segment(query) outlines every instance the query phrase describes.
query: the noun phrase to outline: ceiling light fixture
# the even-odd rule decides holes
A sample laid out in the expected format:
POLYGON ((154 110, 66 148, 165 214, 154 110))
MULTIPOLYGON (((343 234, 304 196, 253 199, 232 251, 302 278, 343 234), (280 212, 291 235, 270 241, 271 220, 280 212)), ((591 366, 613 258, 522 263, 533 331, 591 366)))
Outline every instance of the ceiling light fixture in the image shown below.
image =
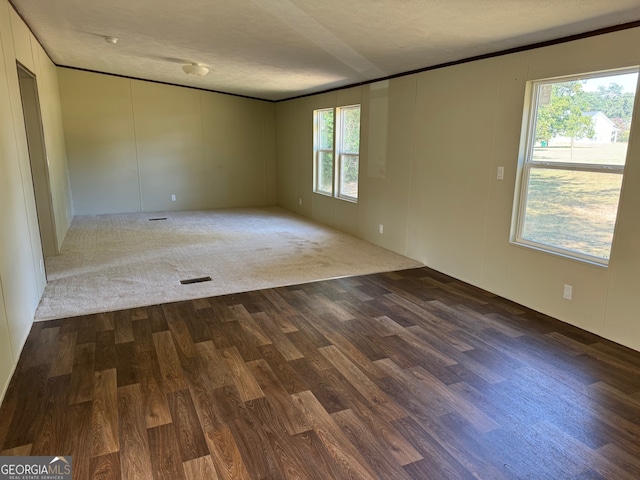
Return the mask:
POLYGON ((193 63, 182 66, 184 72, 188 75, 197 76, 201 77, 206 75, 210 72, 208 68, 197 63, 193 63))
POLYGON ((117 37, 113 37, 107 36, 108 37, 104 37, 105 41, 110 44, 115 44, 118 42, 118 38, 117 37))

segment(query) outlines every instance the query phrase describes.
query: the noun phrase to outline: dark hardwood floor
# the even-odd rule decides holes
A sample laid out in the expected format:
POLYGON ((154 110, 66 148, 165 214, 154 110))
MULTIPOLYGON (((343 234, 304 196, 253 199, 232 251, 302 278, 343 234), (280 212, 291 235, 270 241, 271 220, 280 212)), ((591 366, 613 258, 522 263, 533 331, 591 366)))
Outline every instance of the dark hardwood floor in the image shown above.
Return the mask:
POLYGON ((74 479, 344 479, 349 478, 416 479, 640 479, 640 354, 425 268, 421 268, 38 323, 34 325, 0 411, 0 449, 3 455, 73 455, 74 479))

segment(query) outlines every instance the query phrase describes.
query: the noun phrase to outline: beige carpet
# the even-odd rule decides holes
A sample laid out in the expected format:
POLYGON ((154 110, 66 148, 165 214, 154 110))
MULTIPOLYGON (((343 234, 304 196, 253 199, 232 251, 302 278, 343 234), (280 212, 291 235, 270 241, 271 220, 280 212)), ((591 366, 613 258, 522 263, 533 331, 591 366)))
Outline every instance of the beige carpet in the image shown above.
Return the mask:
POLYGON ((36 314, 36 320, 52 319, 253 290, 308 282, 325 279, 418 267, 420 263, 343 233, 291 214, 282 208, 264 208, 87 216, 75 217, 58 257, 47 258, 48 283, 36 314), (210 276, 213 281, 183 285, 180 280, 210 276), (168 217, 164 220, 149 221, 159 217, 168 217))

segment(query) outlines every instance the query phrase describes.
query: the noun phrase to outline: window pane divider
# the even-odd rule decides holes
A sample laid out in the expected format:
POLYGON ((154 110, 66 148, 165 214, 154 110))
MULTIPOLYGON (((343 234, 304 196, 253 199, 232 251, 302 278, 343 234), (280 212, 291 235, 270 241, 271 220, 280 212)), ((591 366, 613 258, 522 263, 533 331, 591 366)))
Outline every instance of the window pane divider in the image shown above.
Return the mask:
POLYGON ((608 165, 594 164, 572 163, 548 162, 531 161, 526 163, 532 168, 539 168, 561 170, 583 171, 599 173, 606 173, 623 174, 624 170, 624 165, 608 165))

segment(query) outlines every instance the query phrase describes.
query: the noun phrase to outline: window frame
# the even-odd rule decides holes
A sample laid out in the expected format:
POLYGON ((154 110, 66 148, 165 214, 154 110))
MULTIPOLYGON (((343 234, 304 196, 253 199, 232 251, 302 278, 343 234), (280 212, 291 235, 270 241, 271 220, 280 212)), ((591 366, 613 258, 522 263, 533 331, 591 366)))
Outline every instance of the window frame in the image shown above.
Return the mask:
POLYGON ((593 72, 589 72, 567 76, 547 78, 528 82, 523 117, 523 134, 516 189, 516 204, 512 226, 511 243, 571 259, 604 267, 608 267, 611 257, 619 213, 619 202, 622 191, 622 181, 618 197, 618 208, 614 225, 609 258, 605 258, 524 238, 523 233, 525 225, 527 201, 532 170, 538 169, 615 174, 622 175, 623 182, 626 168, 629 158, 629 151, 627 150, 625 161, 623 165, 614 165, 591 163, 578 163, 542 161, 533 159, 535 144, 535 132, 537 121, 541 86, 545 85, 612 76, 631 73, 639 73, 634 102, 637 100, 640 77, 639 66, 593 72))
POLYGON ((361 103, 341 106, 313 109, 313 193, 357 204, 359 194, 361 131, 361 116, 362 108, 361 103), (344 136, 344 115, 348 110, 359 109, 358 152, 347 151, 343 142, 344 136), (344 157, 357 157, 358 169, 358 183, 356 197, 343 193, 342 176, 344 157), (333 116, 333 136, 331 149, 320 148, 321 143, 320 139, 321 129, 320 123, 321 113, 332 112, 333 116), (331 188, 330 192, 320 188, 321 174, 320 158, 322 153, 332 154, 332 167, 331 188))
POLYGON ((334 188, 336 193, 336 198, 352 202, 357 203, 359 194, 360 137, 361 135, 361 104, 354 104, 352 105, 336 107, 335 118, 340 120, 337 123, 339 128, 335 129, 337 134, 336 139, 336 150, 335 154, 336 170, 335 184, 334 188), (356 109, 359 111, 358 134, 358 152, 347 151, 344 144, 344 128, 345 124, 344 117, 347 111, 356 109), (356 197, 342 192, 342 183, 344 160, 344 156, 357 157, 358 169, 358 180, 356 197))
POLYGON ((336 113, 334 108, 323 108, 313 110, 313 121, 314 149, 313 153, 314 157, 313 164, 313 192, 319 194, 326 196, 333 197, 335 192, 334 178, 335 178, 335 136, 336 113), (324 148, 320 148, 320 133, 321 135, 320 120, 321 114, 325 112, 331 112, 333 115, 334 122, 332 144, 330 149, 324 148), (331 191, 328 191, 320 189, 321 174, 320 159, 322 153, 327 153, 332 155, 332 170, 330 186, 331 191))

